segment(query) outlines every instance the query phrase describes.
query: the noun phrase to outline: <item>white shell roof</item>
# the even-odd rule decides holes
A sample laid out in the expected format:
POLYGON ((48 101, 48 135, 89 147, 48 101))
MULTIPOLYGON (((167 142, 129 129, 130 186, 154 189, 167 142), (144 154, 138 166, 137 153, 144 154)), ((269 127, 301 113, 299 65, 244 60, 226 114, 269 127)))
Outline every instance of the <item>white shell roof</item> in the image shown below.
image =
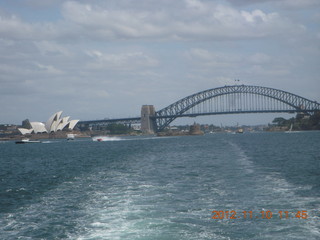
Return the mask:
POLYGON ((27 134, 31 134, 33 131, 33 129, 19 128, 18 129, 21 133, 23 135, 27 134))
POLYGON ((69 116, 61 118, 62 112, 63 111, 59 111, 51 116, 47 121, 45 124, 40 122, 30 122, 32 129, 19 128, 18 130, 24 135, 25 134, 35 132, 33 133, 54 132, 67 128, 71 130, 75 127, 79 120, 70 120, 69 122, 70 117, 69 116))
POLYGON ((78 122, 80 120, 73 120, 69 121, 69 129, 72 130, 78 122))
POLYGON ((55 129, 52 129, 52 127, 53 123, 59 119, 60 119, 60 117, 62 113, 62 111, 60 111, 56 113, 51 116, 47 121, 45 125, 45 127, 49 133, 50 132, 55 131, 55 129))
POLYGON ((40 133, 47 132, 46 127, 45 129, 45 124, 40 122, 30 122, 31 125, 34 132, 35 133, 40 133))

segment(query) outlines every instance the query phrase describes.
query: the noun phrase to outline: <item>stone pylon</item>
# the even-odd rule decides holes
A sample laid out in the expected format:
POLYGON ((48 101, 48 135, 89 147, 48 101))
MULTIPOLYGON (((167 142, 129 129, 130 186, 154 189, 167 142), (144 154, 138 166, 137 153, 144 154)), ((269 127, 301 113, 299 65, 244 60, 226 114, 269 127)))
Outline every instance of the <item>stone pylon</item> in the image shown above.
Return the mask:
POLYGON ((143 134, 154 134, 156 131, 156 122, 154 118, 151 118, 155 116, 156 113, 153 105, 143 105, 141 109, 141 130, 143 134))

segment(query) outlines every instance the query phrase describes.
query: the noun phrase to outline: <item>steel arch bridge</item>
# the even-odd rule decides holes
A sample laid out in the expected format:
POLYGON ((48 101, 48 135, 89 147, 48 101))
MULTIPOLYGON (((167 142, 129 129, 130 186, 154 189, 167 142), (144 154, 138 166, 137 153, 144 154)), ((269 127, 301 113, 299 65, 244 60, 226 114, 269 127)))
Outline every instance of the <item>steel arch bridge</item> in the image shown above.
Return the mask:
POLYGON ((156 131, 162 131, 174 120, 179 117, 192 117, 208 115, 246 113, 266 113, 287 112, 291 113, 298 112, 311 114, 316 111, 320 111, 320 104, 297 95, 281 90, 266 87, 245 85, 234 85, 232 86, 227 86, 210 89, 196 93, 179 100, 176 102, 156 112, 154 116, 150 116, 155 125, 156 131))

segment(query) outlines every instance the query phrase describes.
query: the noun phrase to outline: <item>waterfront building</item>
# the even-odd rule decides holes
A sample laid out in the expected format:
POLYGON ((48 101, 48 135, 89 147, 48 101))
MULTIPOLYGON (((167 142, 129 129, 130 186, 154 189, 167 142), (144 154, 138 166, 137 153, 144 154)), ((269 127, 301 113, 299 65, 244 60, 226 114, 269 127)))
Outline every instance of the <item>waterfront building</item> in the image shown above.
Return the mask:
POLYGON ((78 122, 80 120, 68 120, 71 118, 69 117, 70 116, 61 118, 62 112, 63 111, 59 111, 51 116, 46 122, 47 123, 37 122, 31 122, 27 119, 23 121, 23 124, 24 128, 18 128, 18 129, 22 135, 35 133, 48 133, 66 130, 73 130, 75 126, 78 122))

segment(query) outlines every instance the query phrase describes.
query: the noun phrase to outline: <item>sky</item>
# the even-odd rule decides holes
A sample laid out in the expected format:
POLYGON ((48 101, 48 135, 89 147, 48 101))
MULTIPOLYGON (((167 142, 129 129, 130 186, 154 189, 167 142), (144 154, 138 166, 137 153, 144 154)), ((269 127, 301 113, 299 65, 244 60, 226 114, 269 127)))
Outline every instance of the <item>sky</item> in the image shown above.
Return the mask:
MULTIPOLYGON (((140 115, 141 106, 145 104, 152 105, 159 110, 184 97, 203 90, 234 84, 234 79, 240 79, 240 84, 256 85, 281 89, 320 102, 320 0, 314 0, 106 0, 74 1, 52 0, 0 0, 0 124, 8 123, 19 124, 27 118, 31 121, 46 121, 53 113, 62 110, 64 116, 71 116, 71 119, 90 120, 109 118, 136 117, 140 115)), ((234 115, 205 118, 207 122, 231 124, 237 122, 244 124, 265 123, 274 117, 257 114, 251 114, 246 116, 234 115)))

